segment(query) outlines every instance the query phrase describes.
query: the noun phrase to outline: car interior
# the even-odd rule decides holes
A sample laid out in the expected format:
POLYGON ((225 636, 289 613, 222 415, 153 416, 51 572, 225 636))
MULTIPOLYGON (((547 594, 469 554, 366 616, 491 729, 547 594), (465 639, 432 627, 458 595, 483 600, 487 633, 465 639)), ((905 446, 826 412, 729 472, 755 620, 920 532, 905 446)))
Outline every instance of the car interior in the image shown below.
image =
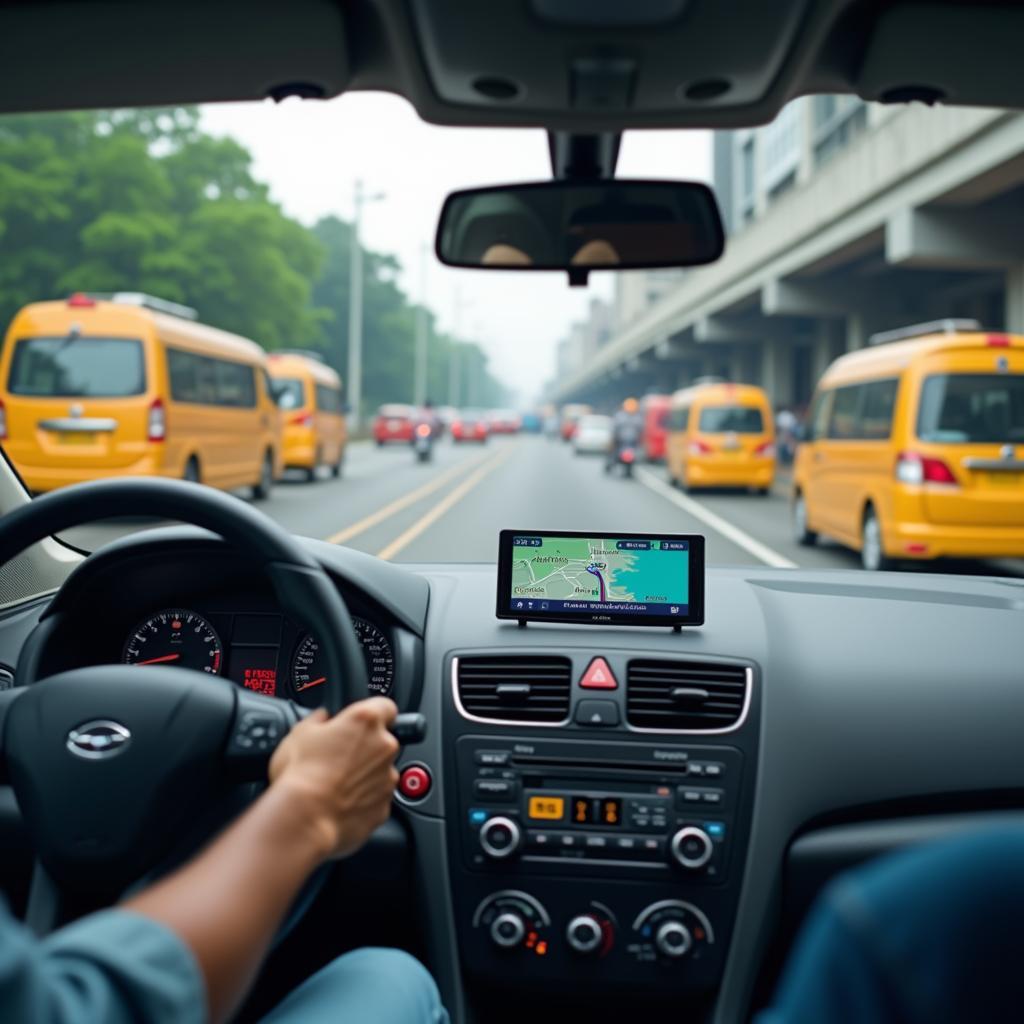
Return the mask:
MULTIPOLYGON (((283 930, 238 1020, 254 1020, 300 980, 341 952, 370 944, 404 947, 430 968, 453 1021, 621 1020, 626 1013, 685 1022, 744 1022, 768 1002, 799 927, 820 889, 840 871, 890 850, 995 821, 1024 820, 1024 762, 1021 751, 1024 579, 713 566, 701 570, 703 624, 645 629, 603 620, 530 622, 495 603, 497 564, 394 564, 334 543, 296 537, 235 498, 170 481, 108 480, 30 498, 6 458, 0 462, 0 873, 11 908, 41 934, 118 898, 186 858, 258 793, 272 747, 312 705, 336 710, 366 693, 389 693, 400 706, 401 780, 392 818, 358 854, 313 877, 283 930), (190 609, 225 642, 201 655, 224 661, 223 680, 169 666, 139 668, 141 648, 163 623, 139 618, 146 608, 190 609), (129 753, 84 773, 64 746, 83 719, 123 720, 136 738, 129 753), (183 525, 122 537, 85 558, 53 535, 113 515, 161 515, 183 525), (294 701, 261 696, 244 675, 269 669, 296 678, 294 701), (369 635, 389 653, 368 674, 358 646, 369 635)), ((769 123, 795 96, 848 93, 876 102, 1024 108, 1024 8, 1019 3, 963 0, 589 0, 288 0, 211 1, 11 0, 0 5, 0 113, 291 98, 310 104, 358 90, 397 93, 430 124, 546 131, 553 179, 566 188, 613 178, 623 131, 731 128, 769 123)), ((566 256, 558 265, 574 284, 587 275, 566 256)), ((635 529, 623 500, 621 533, 635 529)))

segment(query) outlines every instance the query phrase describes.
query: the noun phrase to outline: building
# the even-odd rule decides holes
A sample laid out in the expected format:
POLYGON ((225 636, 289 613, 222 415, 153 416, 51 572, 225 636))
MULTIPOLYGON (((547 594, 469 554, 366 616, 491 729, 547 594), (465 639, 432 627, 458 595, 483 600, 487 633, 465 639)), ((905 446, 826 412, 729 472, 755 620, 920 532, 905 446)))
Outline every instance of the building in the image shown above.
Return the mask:
POLYGON ((726 254, 718 263, 686 272, 650 305, 620 302, 613 337, 571 375, 560 377, 555 400, 613 401, 621 394, 684 385, 701 373, 765 385, 778 405, 804 405, 821 373, 839 353, 868 344, 871 334, 903 325, 946 317, 973 317, 992 329, 1024 332, 1024 115, 983 109, 869 105, 851 97, 800 98, 785 108, 773 124, 752 130, 717 133, 714 139, 714 181, 729 235, 726 254))
POLYGON ((599 350, 605 346, 613 335, 615 324, 615 309, 600 298, 592 297, 589 303, 586 318, 571 324, 567 336, 558 342, 556 350, 556 375, 559 380, 578 372, 592 360, 599 350))

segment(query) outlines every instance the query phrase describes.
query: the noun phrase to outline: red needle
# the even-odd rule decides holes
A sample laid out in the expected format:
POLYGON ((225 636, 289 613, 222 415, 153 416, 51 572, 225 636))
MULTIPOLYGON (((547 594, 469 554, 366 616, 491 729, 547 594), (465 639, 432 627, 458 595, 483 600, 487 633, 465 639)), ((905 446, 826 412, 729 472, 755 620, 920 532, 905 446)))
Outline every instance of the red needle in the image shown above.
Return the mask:
POLYGON ((326 676, 323 676, 304 684, 296 689, 300 692, 304 690, 321 684, 326 682, 326 676))
POLYGON ((149 665, 174 661, 180 659, 181 655, 178 653, 174 653, 138 662, 135 664, 142 665, 149 665))

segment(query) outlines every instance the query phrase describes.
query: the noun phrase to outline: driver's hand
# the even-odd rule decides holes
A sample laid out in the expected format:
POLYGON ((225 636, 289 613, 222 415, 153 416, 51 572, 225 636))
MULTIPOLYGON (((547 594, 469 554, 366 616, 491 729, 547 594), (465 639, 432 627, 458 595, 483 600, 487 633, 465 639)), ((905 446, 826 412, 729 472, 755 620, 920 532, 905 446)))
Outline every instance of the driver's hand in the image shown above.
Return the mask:
POLYGON ((297 799, 306 803, 314 825, 322 832, 325 848, 333 856, 344 856, 357 850, 374 830, 388 819, 398 774, 393 762, 401 745, 387 729, 397 715, 397 706, 388 698, 374 697, 356 702, 332 718, 321 708, 295 726, 276 750, 270 762, 269 776, 272 786, 287 786, 297 799))

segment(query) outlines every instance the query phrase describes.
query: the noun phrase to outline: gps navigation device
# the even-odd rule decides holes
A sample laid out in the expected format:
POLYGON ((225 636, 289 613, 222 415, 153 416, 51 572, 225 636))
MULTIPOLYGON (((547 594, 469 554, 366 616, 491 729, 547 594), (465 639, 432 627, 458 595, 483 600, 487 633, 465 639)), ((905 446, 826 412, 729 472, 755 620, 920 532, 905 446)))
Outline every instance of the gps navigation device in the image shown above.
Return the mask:
POLYGON ((678 627, 704 624, 704 569, 705 537, 698 535, 621 533, 549 532, 502 530, 499 539, 497 618, 506 619, 609 625, 678 627))

